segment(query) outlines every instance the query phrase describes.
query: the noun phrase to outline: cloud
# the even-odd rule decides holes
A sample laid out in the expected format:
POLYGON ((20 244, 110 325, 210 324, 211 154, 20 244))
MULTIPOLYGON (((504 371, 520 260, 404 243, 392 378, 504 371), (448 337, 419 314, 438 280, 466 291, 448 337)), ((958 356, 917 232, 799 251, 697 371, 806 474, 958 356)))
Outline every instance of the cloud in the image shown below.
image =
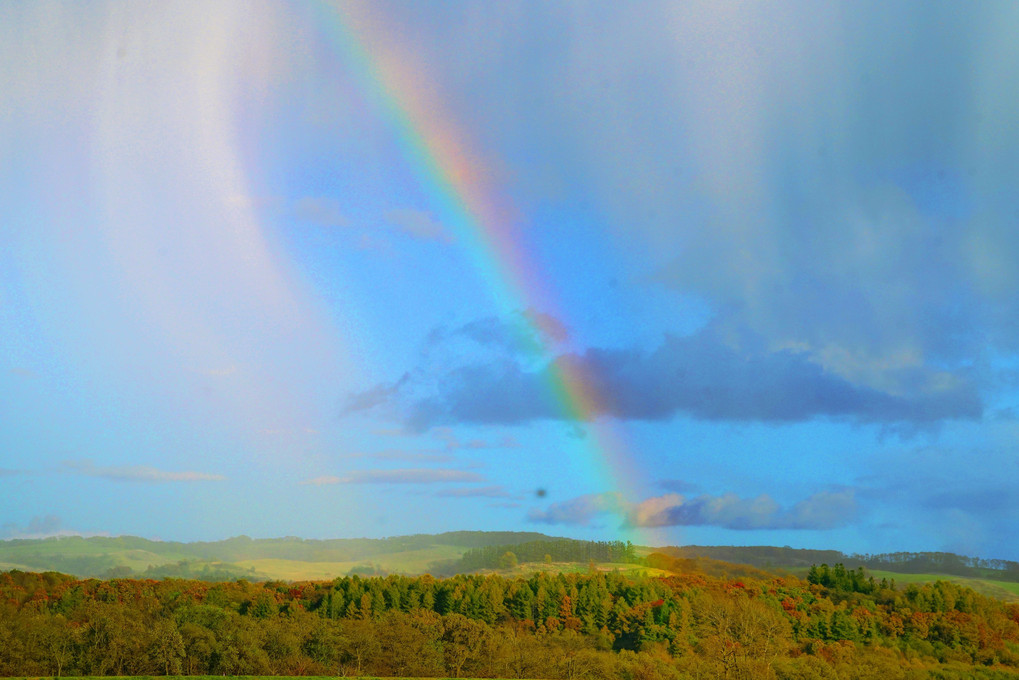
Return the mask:
POLYGON ((587 494, 564 502, 552 504, 545 510, 533 509, 528 513, 527 518, 530 522, 550 524, 588 525, 595 517, 607 514, 621 514, 625 512, 626 506, 621 495, 614 492, 608 492, 597 494, 587 494))
POLYGON ((501 485, 492 485, 481 487, 470 487, 440 490, 435 495, 439 497, 470 498, 478 497, 485 498, 509 498, 513 496, 501 485))
POLYGON ((320 196, 306 196, 295 201, 293 208, 295 216, 300 220, 330 227, 341 227, 348 225, 348 220, 344 214, 340 203, 335 198, 320 196))
POLYGON ((505 435, 494 441, 476 438, 461 441, 450 427, 438 427, 433 430, 433 434, 443 441, 447 450, 474 450, 497 449, 520 448, 520 442, 511 435, 505 435))
POLYGON ((546 340, 556 343, 563 343, 570 340, 570 333, 568 327, 559 319, 549 314, 530 308, 521 313, 523 317, 535 328, 543 335, 546 340))
POLYGON ((658 481, 658 486, 668 491, 680 493, 689 493, 697 490, 698 485, 681 480, 675 479, 666 479, 658 481))
POLYGON ((93 532, 81 532, 65 528, 61 518, 54 515, 35 516, 24 527, 12 522, 0 524, 0 539, 37 539, 68 536, 80 536, 84 537, 97 536, 109 536, 106 532, 97 533, 93 532))
POLYGON ((639 17, 621 7, 507 6, 470 16, 471 31, 425 9, 389 15, 386 20, 415 29, 396 29, 428 63, 451 109, 462 113, 483 146, 512 164, 505 183, 524 201, 586 204, 619 232, 614 242, 641 260, 663 287, 695 297, 724 318, 724 331, 759 336, 767 353, 794 351, 825 374, 865 391, 909 396, 911 379, 986 360, 988 345, 1007 355, 1019 351, 1019 240, 1011 189, 1019 179, 1019 130, 1013 105, 1019 86, 1006 76, 1019 69, 1014 37, 1019 17, 1009 4, 987 4, 968 14, 952 6, 867 3, 849 17, 836 4, 819 9, 801 1, 774 5, 666 2, 645 5, 639 17), (548 176, 561 178, 553 190, 545 186, 548 176), (507 87, 528 97, 506 97, 507 87), (492 37, 480 46, 473 35, 492 37))
POLYGON ((300 482, 301 485, 310 485, 314 486, 333 485, 343 483, 343 481, 340 477, 334 476, 320 476, 300 482))
POLYGON ((1015 489, 1012 483, 1019 465, 1016 460, 1014 447, 956 447, 940 445, 912 447, 884 451, 874 456, 867 468, 869 472, 855 479, 859 494, 874 503, 922 508, 926 517, 935 519, 942 513, 953 511, 980 518, 989 525, 1009 517, 1019 517, 1019 510, 1014 503, 1015 489))
POLYGON ((370 410, 389 401, 398 394, 403 384, 410 378, 406 375, 400 380, 390 385, 380 384, 368 390, 348 396, 341 410, 340 416, 370 410))
POLYGON ((468 471, 448 469, 433 469, 421 468, 419 469, 370 470, 360 470, 352 471, 341 477, 335 476, 325 476, 307 480, 301 483, 307 485, 357 484, 428 484, 458 482, 483 482, 487 480, 480 474, 468 471))
POLYGON ((845 489, 834 491, 823 491, 795 504, 791 509, 784 510, 769 496, 763 494, 754 498, 743 498, 731 493, 715 496, 704 494, 691 499, 675 493, 648 499, 630 509, 626 516, 627 523, 633 526, 648 527, 681 526, 711 526, 739 530, 771 529, 824 530, 844 526, 855 518, 857 507, 853 490, 845 489))
POLYGON ((527 309, 500 317, 494 316, 478 318, 456 326, 438 326, 430 332, 426 341, 425 357, 433 361, 455 357, 462 361, 467 357, 509 357, 532 358, 545 355, 547 347, 568 340, 569 334, 564 324, 552 315, 532 309, 527 309))
POLYGON ((853 490, 842 489, 817 493, 787 509, 783 509, 769 496, 763 494, 754 498, 743 498, 731 493, 714 496, 706 494, 690 498, 675 493, 649 498, 637 504, 626 503, 617 493, 594 494, 551 505, 545 510, 532 510, 528 516, 529 521, 552 524, 587 525, 596 515, 613 514, 621 516, 625 525, 638 527, 709 526, 738 530, 825 530, 844 526, 856 518, 857 507, 853 490))
POLYGON ((54 515, 32 517, 26 526, 20 527, 13 523, 6 523, 0 527, 0 530, 5 538, 36 538, 57 535, 62 527, 62 520, 58 517, 54 515))
POLYGON ((930 425, 949 419, 977 419, 984 409, 974 376, 966 370, 940 370, 918 366, 887 371, 892 385, 882 390, 856 383, 815 363, 809 353, 794 349, 768 350, 760 336, 748 335, 735 340, 723 336, 722 329, 711 324, 690 337, 667 336, 655 350, 590 348, 582 353, 562 354, 553 361, 533 366, 515 357, 505 355, 439 372, 420 366, 395 384, 379 386, 350 398, 351 403, 364 403, 368 409, 384 403, 408 427, 415 430, 454 424, 516 424, 542 419, 566 419, 572 416, 548 388, 559 380, 560 370, 582 376, 601 398, 597 414, 628 420, 659 421, 682 414, 703 420, 790 422, 827 418, 863 423, 930 425))
POLYGON ((411 209, 397 209, 387 212, 385 218, 391 226, 406 234, 419 239, 437 241, 445 243, 452 243, 452 238, 447 229, 435 219, 430 212, 411 209))
POLYGON ((845 525, 855 518, 857 511, 857 505, 853 488, 819 492, 795 504, 784 518, 790 529, 823 529, 840 527, 845 525))
POLYGON ((223 475, 191 471, 167 471, 148 466, 133 465, 117 466, 97 466, 87 459, 78 461, 67 461, 63 463, 64 467, 80 475, 119 481, 160 483, 167 482, 220 481, 227 479, 223 475))
POLYGON ((365 457, 376 460, 414 462, 450 462, 453 458, 449 454, 422 452, 413 452, 397 450, 386 450, 377 452, 365 454, 365 457))

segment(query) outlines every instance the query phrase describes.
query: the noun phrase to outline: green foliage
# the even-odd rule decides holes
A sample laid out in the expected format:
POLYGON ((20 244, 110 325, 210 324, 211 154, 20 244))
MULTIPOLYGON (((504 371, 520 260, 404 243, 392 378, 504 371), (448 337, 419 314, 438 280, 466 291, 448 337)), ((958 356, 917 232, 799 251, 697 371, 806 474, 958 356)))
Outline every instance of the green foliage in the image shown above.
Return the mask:
POLYGON ((580 563, 599 562, 634 563, 638 561, 634 547, 630 542, 612 541, 585 541, 565 538, 555 539, 546 537, 540 540, 525 542, 512 545, 492 545, 470 549, 464 553, 458 565, 457 572, 467 572, 482 569, 506 569, 503 558, 510 552, 521 562, 563 562, 580 563))
POLYGON ((518 565, 518 559, 515 553, 511 551, 507 551, 500 556, 498 565, 500 569, 512 569, 518 565))
POLYGON ((819 585, 838 591, 870 594, 876 591, 879 587, 873 577, 868 577, 862 567, 852 570, 847 570, 842 563, 837 563, 831 569, 827 564, 823 564, 819 567, 812 565, 807 575, 807 581, 812 584, 819 585))
POLYGON ((214 584, 190 579, 143 579, 81 580, 56 573, 0 572, 0 676, 21 675, 376 675, 384 677, 707 678, 919 678, 1003 677, 1019 670, 1019 605, 993 600, 953 583, 913 584, 900 591, 882 588, 863 573, 838 565, 813 569, 810 581, 771 575, 716 577, 690 570, 666 578, 634 577, 616 573, 536 573, 525 578, 475 574, 439 579, 428 576, 344 577, 322 582, 253 582, 238 580, 214 584))

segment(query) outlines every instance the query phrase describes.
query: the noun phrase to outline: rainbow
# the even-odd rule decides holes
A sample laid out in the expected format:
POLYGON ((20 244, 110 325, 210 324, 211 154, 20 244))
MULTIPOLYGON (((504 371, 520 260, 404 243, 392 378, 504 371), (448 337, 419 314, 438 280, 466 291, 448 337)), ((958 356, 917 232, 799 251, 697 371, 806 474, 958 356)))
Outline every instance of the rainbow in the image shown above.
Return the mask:
MULTIPOLYGON (((450 228, 504 317, 534 308, 561 318, 544 278, 523 251, 512 225, 517 211, 486 179, 490 174, 482 157, 467 142, 468 136, 456 128, 453 118, 426 86, 427 80, 412 70, 414 60, 399 53, 399 47, 381 36, 367 17, 351 4, 316 3, 314 21, 357 79, 364 94, 375 103, 394 129, 397 141, 443 224, 450 228)), ((617 430, 607 419, 597 417, 607 411, 593 379, 576 363, 555 356, 539 323, 523 317, 542 346, 536 349, 550 359, 549 390, 568 419, 586 422, 591 430, 582 464, 599 487, 616 492, 630 502, 636 501, 638 485, 632 457, 617 430)))

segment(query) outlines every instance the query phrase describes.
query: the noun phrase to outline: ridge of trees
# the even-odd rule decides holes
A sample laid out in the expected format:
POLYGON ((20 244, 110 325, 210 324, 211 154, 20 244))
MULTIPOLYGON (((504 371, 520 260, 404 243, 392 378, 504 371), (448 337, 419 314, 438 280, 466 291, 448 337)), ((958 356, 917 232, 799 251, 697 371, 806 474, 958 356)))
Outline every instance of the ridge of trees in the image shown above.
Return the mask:
POLYGON ((467 572, 483 569, 506 568, 505 557, 508 552, 516 562, 562 562, 585 563, 591 562, 604 563, 635 563, 640 561, 631 542, 613 541, 587 541, 563 538, 555 539, 546 538, 541 540, 524 542, 513 545, 493 545, 468 549, 463 555, 457 565, 457 572, 467 572))
POLYGON ((0 572, 0 675, 161 675, 184 674, 270 675, 329 674, 434 677, 524 677, 663 680, 702 678, 757 678, 779 680, 844 677, 890 680, 920 678, 1005 678, 1019 673, 1019 604, 1000 602, 953 583, 939 582, 895 590, 843 565, 815 567, 809 580, 774 575, 736 564, 727 568, 739 578, 689 571, 697 562, 656 552, 646 560, 675 573, 666 577, 634 577, 612 572, 537 574, 514 578, 477 574, 438 579, 430 576, 346 577, 320 582, 207 582, 178 579, 79 579, 59 573, 0 572))

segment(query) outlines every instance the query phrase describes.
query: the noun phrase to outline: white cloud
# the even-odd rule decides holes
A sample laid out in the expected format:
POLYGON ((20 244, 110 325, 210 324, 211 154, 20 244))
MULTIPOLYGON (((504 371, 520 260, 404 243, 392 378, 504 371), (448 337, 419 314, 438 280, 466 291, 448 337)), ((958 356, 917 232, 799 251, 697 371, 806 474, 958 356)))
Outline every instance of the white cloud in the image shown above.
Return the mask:
POLYGON ((463 470, 418 468, 418 469, 372 470, 358 470, 350 472, 342 477, 334 476, 325 476, 307 480, 301 484, 312 485, 345 484, 427 484, 457 482, 485 482, 485 478, 480 474, 463 470))
POLYGON ((64 461, 64 467, 84 476, 102 478, 119 481, 146 482, 160 483, 167 482, 220 481, 227 479, 223 475, 192 471, 168 471, 149 466, 137 465, 111 466, 97 466, 87 459, 78 461, 64 461))

